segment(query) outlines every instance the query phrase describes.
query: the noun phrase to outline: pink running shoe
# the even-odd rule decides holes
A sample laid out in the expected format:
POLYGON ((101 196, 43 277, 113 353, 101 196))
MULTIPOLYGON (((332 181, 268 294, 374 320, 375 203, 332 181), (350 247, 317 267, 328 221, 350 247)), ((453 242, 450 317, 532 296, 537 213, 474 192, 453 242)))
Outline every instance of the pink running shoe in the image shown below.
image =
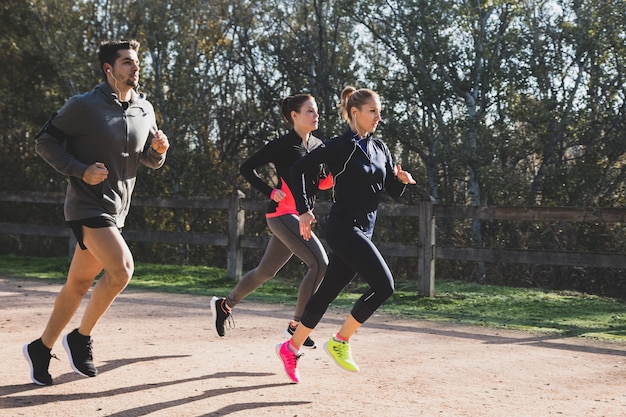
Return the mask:
POLYGON ((303 354, 293 352, 288 345, 289 343, 289 339, 287 342, 276 344, 276 351, 278 356, 283 363, 285 371, 289 379, 294 383, 299 383, 299 375, 297 367, 297 361, 303 354))

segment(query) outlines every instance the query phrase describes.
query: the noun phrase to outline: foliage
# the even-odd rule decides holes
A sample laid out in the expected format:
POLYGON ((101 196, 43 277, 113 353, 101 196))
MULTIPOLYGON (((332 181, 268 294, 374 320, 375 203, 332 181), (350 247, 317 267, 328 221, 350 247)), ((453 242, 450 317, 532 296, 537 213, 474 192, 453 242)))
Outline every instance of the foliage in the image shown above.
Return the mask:
MULTIPOLYGON (((279 113, 280 100, 287 94, 310 91, 318 101, 322 121, 317 135, 326 139, 346 128, 336 113, 338 94, 344 86, 370 87, 382 94, 385 124, 378 132, 419 183, 403 198, 409 205, 430 196, 444 204, 620 207, 625 205, 624 180, 626 176, 626 4, 622 1, 491 0, 344 0, 309 1, 259 0, 5 0, 0 6, 0 190, 64 191, 66 181, 34 154, 34 133, 69 96, 92 89, 101 80, 95 54, 99 41, 110 38, 137 38, 141 43, 142 89, 154 104, 160 125, 172 142, 166 165, 159 171, 141 170, 135 193, 146 195, 229 196, 234 187, 255 195, 238 174, 238 166, 250 154, 287 129, 279 113)), ((574 224, 565 234, 553 225, 539 230, 534 225, 489 225, 477 220, 462 226, 443 225, 446 238, 458 240, 462 245, 503 246, 515 242, 548 242, 581 251, 599 242, 618 253, 625 244, 617 229, 602 231, 574 224)), ((451 277, 464 280, 501 279, 513 272, 533 286, 545 281, 594 281, 593 271, 543 268, 541 275, 507 265, 450 265, 451 277)), ((164 214, 133 207, 131 223, 151 230, 204 231, 222 222, 218 215, 210 218, 175 210, 164 214)), ((224 255, 217 249, 169 248, 167 261, 221 265, 224 255)), ((58 213, 26 206, 17 211, 0 204, 2 220, 46 224, 62 221, 58 213)), ((377 239, 411 242, 416 225, 385 219, 377 228, 377 239)), ((18 253, 42 253, 57 246, 52 241, 22 245, 18 253)), ((135 247, 141 259, 163 259, 157 248, 135 247)), ((620 270, 608 274, 625 287, 620 270)), ((260 231, 264 229, 264 219, 250 219, 260 231)), ((394 265, 400 272, 413 265, 394 265)))

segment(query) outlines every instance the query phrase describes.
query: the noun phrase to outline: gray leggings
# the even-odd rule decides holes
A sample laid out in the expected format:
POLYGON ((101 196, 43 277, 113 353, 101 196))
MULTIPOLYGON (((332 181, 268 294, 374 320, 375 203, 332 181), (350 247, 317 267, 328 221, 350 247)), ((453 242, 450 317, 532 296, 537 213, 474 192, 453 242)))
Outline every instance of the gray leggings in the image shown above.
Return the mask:
POLYGON ((311 296, 318 288, 325 274, 328 263, 327 254, 317 236, 313 234, 307 242, 299 234, 299 218, 294 215, 284 215, 267 219, 267 223, 272 234, 263 256, 257 267, 251 270, 242 277, 236 286, 226 298, 227 305, 232 308, 261 285, 275 276, 278 272, 294 254, 309 267, 300 285, 294 315, 294 320, 299 322, 306 305, 311 296))

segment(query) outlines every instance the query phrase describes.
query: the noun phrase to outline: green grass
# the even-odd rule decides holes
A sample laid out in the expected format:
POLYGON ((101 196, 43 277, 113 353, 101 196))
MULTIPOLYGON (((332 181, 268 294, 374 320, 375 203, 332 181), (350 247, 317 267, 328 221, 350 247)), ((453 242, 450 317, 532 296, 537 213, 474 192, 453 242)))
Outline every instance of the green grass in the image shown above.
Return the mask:
MULTIPOLYGON (((574 292, 545 291, 538 289, 516 288, 438 280, 436 284, 436 296, 432 298, 418 297, 416 282, 397 282, 395 294, 378 311, 407 318, 522 330, 559 336, 575 336, 626 343, 626 305, 619 300, 574 292)), ((138 263, 135 268, 135 274, 129 287, 137 289, 204 295, 227 295, 236 283, 226 278, 226 270, 214 267, 146 264, 138 263)), ((64 281, 68 265, 66 258, 45 258, 0 256, 0 268, 3 277, 48 279, 64 281)), ((276 277, 258 289, 247 298, 259 302, 291 305, 297 294, 297 281, 276 277)), ((362 292, 366 285, 357 282, 349 285, 333 304, 333 307, 349 308, 362 292)))

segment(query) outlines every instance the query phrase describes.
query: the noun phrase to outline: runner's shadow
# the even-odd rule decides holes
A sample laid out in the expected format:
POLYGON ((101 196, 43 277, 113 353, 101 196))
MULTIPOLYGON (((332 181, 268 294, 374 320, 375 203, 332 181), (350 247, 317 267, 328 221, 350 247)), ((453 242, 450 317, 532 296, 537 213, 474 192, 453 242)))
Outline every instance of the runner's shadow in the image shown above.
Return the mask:
MULTIPOLYGON (((157 403, 142 406, 117 412, 113 414, 109 414, 108 417, 139 417, 151 414, 151 413, 191 403, 191 402, 204 400, 222 395, 233 394, 238 392, 293 385, 289 383, 268 384, 225 388, 210 390, 196 396, 180 398, 173 400, 157 403)), ((268 407, 296 406, 311 403, 304 401, 283 401, 285 402, 265 403, 251 403, 233 404, 222 409, 205 415, 205 416, 224 416, 226 411, 229 414, 238 411, 268 407)))
MULTIPOLYGON (((92 392, 65 394, 45 394, 43 388, 30 395, 4 397, 2 403, 0 403, 0 409, 31 407, 46 404, 52 402, 66 402, 86 399, 105 398, 113 398, 117 395, 140 392, 146 390, 205 380, 220 378, 263 377, 276 375, 272 373, 230 372, 219 372, 219 373, 172 381, 166 381, 159 383, 149 383, 125 387, 117 387, 113 389, 99 392, 92 392)), ((253 386, 252 387, 230 388, 215 390, 217 396, 227 392, 234 392, 248 389, 259 389, 253 386)), ((28 387, 32 389, 38 387, 32 384, 27 385, 23 384, 15 387, 28 387)), ((278 386, 285 384, 270 384, 261 386, 259 388, 278 386)), ((182 403, 190 401, 186 398, 182 398, 176 402, 182 403)), ((144 415, 142 414, 117 414, 121 416, 144 415)))
POLYGON ((291 401, 287 402, 265 402, 243 403, 233 404, 222 408, 212 412, 208 414, 205 414, 199 417, 218 417, 225 416, 229 414, 246 410, 259 409, 264 408, 275 407, 298 406, 307 404, 311 404, 311 401, 291 401))
MULTIPOLYGON (((106 361, 104 365, 97 366, 99 373, 103 373, 131 364, 143 362, 148 362, 165 359, 174 359, 188 357, 191 355, 167 355, 165 356, 154 356, 135 358, 128 358, 116 360, 106 361)), ((41 386, 31 383, 25 384, 0 386, 0 397, 17 393, 46 388, 45 386, 41 386)), ((59 385, 70 382, 75 380, 85 378, 73 372, 69 372, 53 378, 54 380, 54 385, 59 385)))
POLYGON ((136 358, 129 358, 109 360, 104 362, 104 365, 98 366, 99 372, 108 372, 126 365, 138 363, 143 362, 149 362, 157 360, 168 359, 175 359, 189 357, 192 355, 166 355, 164 356, 152 356, 136 358))

